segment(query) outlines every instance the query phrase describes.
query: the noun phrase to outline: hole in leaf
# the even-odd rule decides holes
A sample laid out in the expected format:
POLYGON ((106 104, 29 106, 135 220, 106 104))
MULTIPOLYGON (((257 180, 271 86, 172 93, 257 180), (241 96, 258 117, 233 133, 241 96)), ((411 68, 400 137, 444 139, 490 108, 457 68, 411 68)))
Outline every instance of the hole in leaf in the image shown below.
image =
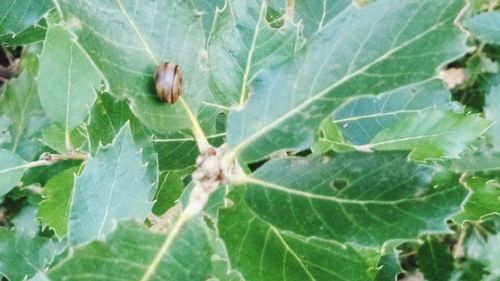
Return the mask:
POLYGON ((282 27, 284 25, 284 21, 283 14, 276 10, 270 7, 267 8, 266 16, 266 20, 272 28, 278 29, 282 27))
POLYGON ((348 182, 347 180, 343 179, 334 179, 332 183, 334 188, 338 190, 341 190, 347 186, 348 182))

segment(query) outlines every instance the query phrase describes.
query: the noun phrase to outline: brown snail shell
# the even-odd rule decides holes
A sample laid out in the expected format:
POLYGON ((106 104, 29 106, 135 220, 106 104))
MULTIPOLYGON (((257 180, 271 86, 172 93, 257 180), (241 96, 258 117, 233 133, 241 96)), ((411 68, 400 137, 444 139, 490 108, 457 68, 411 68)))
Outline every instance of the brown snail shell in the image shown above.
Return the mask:
POLYGON ((158 67, 155 74, 155 84, 156 92, 158 97, 162 102, 172 104, 176 102, 182 94, 182 86, 183 81, 182 77, 182 73, 178 64, 171 62, 162 62, 158 67))

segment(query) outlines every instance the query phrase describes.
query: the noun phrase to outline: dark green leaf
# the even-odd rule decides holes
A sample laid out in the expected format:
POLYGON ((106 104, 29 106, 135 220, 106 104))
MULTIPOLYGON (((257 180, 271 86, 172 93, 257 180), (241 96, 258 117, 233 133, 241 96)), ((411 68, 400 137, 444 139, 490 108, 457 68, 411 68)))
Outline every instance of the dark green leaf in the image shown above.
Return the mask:
POLYGON ((446 220, 459 211, 468 191, 460 187, 446 187, 433 188, 431 181, 434 171, 431 167, 417 165, 407 162, 407 153, 395 152, 369 153, 351 153, 339 154, 334 157, 318 157, 274 159, 261 166, 248 180, 247 201, 254 212, 277 227, 293 231, 306 236, 314 236, 368 246, 382 246, 387 240, 398 239, 414 239, 425 233, 447 232, 446 220))
POLYGON ((170 208, 174 206, 176 201, 178 200, 184 189, 183 177, 184 177, 181 173, 170 171, 163 173, 160 177, 160 182, 157 193, 156 197, 156 201, 152 210, 155 215, 160 216, 166 212, 170 208))
POLYGON ((355 280, 364 281, 369 280, 367 263, 351 247, 333 242, 312 237, 308 238, 297 235, 291 232, 283 231, 259 218, 246 204, 240 197, 236 196, 234 204, 231 208, 220 211, 218 222, 219 232, 227 247, 231 264, 242 273, 247 280, 343 280, 355 280))
POLYGON ((447 280, 450 278, 451 272, 455 269, 453 264, 454 260, 445 243, 441 241, 434 237, 428 237, 423 245, 418 249, 417 256, 417 262, 418 262, 420 271, 422 272, 426 280, 431 281, 438 281, 447 280))

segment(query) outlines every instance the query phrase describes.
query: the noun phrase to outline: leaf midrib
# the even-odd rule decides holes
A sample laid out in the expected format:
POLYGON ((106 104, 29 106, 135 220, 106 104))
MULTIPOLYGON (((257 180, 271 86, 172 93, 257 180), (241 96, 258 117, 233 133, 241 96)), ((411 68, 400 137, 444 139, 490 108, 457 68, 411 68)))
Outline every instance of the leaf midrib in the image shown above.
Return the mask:
POLYGON ((257 185, 277 191, 298 196, 310 199, 314 199, 333 202, 341 204, 352 204, 365 205, 369 204, 376 205, 396 205, 400 203, 406 203, 410 201, 421 201, 437 196, 441 195, 441 193, 450 190, 448 189, 444 190, 440 192, 435 192, 431 194, 424 197, 418 198, 404 198, 396 200, 390 201, 359 200, 353 199, 346 199, 333 196, 329 196, 317 194, 305 191, 295 189, 285 186, 264 180, 259 179, 250 176, 246 176, 243 183, 249 184, 253 184, 257 185))

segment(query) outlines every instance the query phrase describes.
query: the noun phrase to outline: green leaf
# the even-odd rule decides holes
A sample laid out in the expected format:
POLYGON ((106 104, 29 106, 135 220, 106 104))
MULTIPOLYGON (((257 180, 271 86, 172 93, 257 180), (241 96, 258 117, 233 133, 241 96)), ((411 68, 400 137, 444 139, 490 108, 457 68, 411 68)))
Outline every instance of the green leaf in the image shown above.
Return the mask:
POLYGON ((473 260, 467 260, 466 262, 461 264, 460 268, 456 269, 453 273, 449 281, 489 281, 495 281, 493 280, 485 278, 483 280, 483 275, 487 273, 484 269, 484 265, 480 263, 473 260))
POLYGON ((225 4, 225 0, 193 0, 193 2, 198 10, 203 12, 202 19, 203 25, 205 32, 206 37, 208 38, 212 29, 215 18, 217 13, 217 9, 219 9, 223 8, 225 4))
POLYGON ((419 235, 427 233, 447 232, 446 220, 459 211, 468 191, 460 187, 443 187, 433 188, 431 180, 435 169, 407 162, 407 154, 403 152, 380 152, 368 154, 359 152, 339 154, 334 157, 311 156, 306 158, 294 158, 274 159, 266 163, 250 176, 246 199, 251 209, 261 217, 279 228, 290 230, 305 236, 314 236, 371 247, 380 247, 389 240, 398 239, 416 239, 419 235))
POLYGON ((295 16, 296 20, 300 20, 304 26, 304 36, 309 37, 319 30, 321 30, 326 24, 350 5, 352 4, 353 0, 328 0, 318 1, 300 0, 295 1, 295 16))
POLYGON ((23 232, 16 232, 12 230, 8 230, 4 228, 0 228, 0 276, 3 275, 10 280, 24 280, 25 277, 30 277, 39 272, 44 271, 46 266, 53 260, 55 253, 55 247, 49 239, 30 235, 23 232))
POLYGON ((477 221, 489 215, 496 214, 500 215, 500 183, 499 179, 489 179, 488 177, 474 176, 469 176, 463 180, 464 184, 470 189, 472 190, 472 194, 466 202, 464 206, 464 211, 453 218, 455 220, 461 223, 467 220, 477 221))
POLYGON ((321 124, 320 130, 321 134, 318 140, 311 148, 312 153, 317 154, 322 154, 327 152, 330 150, 341 152, 351 151, 354 150, 353 146, 349 143, 345 141, 342 132, 339 127, 328 119, 325 119, 321 124))
POLYGON ((0 145, 3 143, 10 143, 12 140, 12 138, 8 129, 10 125, 10 121, 8 117, 4 115, 2 116, 0 116, 0 145))
POLYGON ((0 148, 0 197, 4 195, 17 185, 23 174, 26 168, 25 167, 26 162, 21 158, 17 155, 9 151, 0 148))
POLYGON ((166 212, 169 209, 174 206, 177 200, 178 200, 184 189, 183 177, 182 173, 169 171, 164 173, 160 177, 160 182, 156 197, 155 196, 156 201, 152 210, 155 215, 160 216, 166 212))
POLYGON ((493 218, 484 222, 468 235, 464 243, 465 254, 467 258, 479 262, 484 265, 484 268, 493 278, 485 280, 498 280, 500 277, 500 251, 499 247, 500 243, 500 216, 494 216, 493 218))
POLYGON ((445 110, 431 109, 414 116, 409 116, 401 120, 392 126, 379 132, 369 144, 356 147, 361 150, 413 150, 410 157, 416 160, 423 160, 429 158, 437 159, 442 157, 447 158, 459 158, 459 154, 463 151, 487 129, 492 123, 476 114, 469 115, 445 110))
POLYGON ((10 120, 9 133, 12 140, 8 143, 1 144, 1 147, 13 151, 22 157, 27 160, 33 160, 40 152, 42 145, 36 138, 39 131, 47 124, 47 120, 41 107, 38 95, 35 78, 38 67, 37 57, 28 51, 22 56, 22 73, 16 78, 9 81, 4 97, 0 101, 0 116, 5 116, 10 120))
POLYGON ((161 262, 155 269, 151 268, 152 261, 159 253, 166 236, 158 234, 153 234, 143 225, 136 222, 124 222, 119 224, 116 230, 103 241, 95 241, 85 246, 76 248, 70 257, 48 271, 48 277, 52 280, 80 280, 84 281, 103 280, 112 280, 116 279, 133 281, 142 280, 148 270, 154 270, 150 280, 174 280, 178 281, 205 280, 210 277, 211 265, 211 251, 206 227, 200 221, 195 219, 185 225, 173 243, 171 249, 165 254, 160 256, 161 262))
POLYGON ((244 277, 242 276, 240 272, 232 268, 230 262, 228 255, 227 250, 223 241, 218 236, 212 238, 213 242, 213 246, 214 254, 212 258, 213 278, 217 278, 214 280, 227 281, 245 281, 244 277))
POLYGON ((451 274, 454 269, 454 261, 453 257, 449 251, 446 244, 434 237, 428 237, 423 245, 418 249, 417 254, 417 262, 418 262, 420 271, 424 274, 425 280, 432 281, 437 281, 448 280, 451 274))
POLYGON ((500 170, 500 151, 491 151, 491 149, 479 150, 475 150, 467 151, 461 158, 454 161, 453 162, 452 168, 458 169, 459 171, 470 172, 483 172, 496 171, 500 170))
POLYGON ((127 123, 117 134, 112 144, 98 150, 94 158, 89 160, 81 176, 76 177, 69 217, 68 234, 71 244, 80 244, 96 239, 100 239, 113 230, 117 222, 133 218, 141 220, 146 218, 152 207, 151 197, 153 183, 148 180, 147 167, 143 164, 140 151, 136 148, 131 135, 130 127, 127 123))
POLYGON ((41 102, 46 114, 50 119, 68 131, 77 127, 84 121, 95 99, 95 89, 98 88, 101 80, 99 72, 67 31, 60 27, 49 27, 40 60, 40 65, 38 79, 38 87, 41 102))
POLYGON ((330 21, 293 58, 275 67, 262 71, 253 81, 251 87, 251 97, 245 107, 231 112, 228 123, 228 144, 232 154, 240 154, 240 160, 249 161, 260 159, 279 149, 294 149, 298 150, 309 147, 314 142, 314 135, 320 123, 335 107, 341 100, 351 96, 373 93, 377 94, 434 77, 437 68, 463 55, 468 50, 464 44, 465 36, 453 23, 463 6, 463 1, 457 0, 436 2, 431 0, 407 1, 388 0, 375 2, 362 8, 351 6, 330 21))
POLYGON ((344 135, 347 140, 356 145, 368 144, 379 132, 392 126, 405 117, 412 118, 419 115, 426 109, 433 108, 443 108, 450 107, 450 94, 441 81, 436 80, 432 80, 421 84, 414 84, 376 96, 372 95, 351 98, 335 110, 332 115, 332 121, 341 128, 344 135))
MULTIPOLYGON (((157 134, 153 140, 155 149, 157 151, 160 170, 165 171, 189 169, 194 167, 196 158, 200 155, 196 141, 191 132, 183 131, 172 133, 173 134, 157 134)), ((224 143, 225 131, 225 124, 219 124, 223 122, 223 114, 221 111, 210 106, 203 105, 200 109, 198 119, 202 128, 206 135, 207 140, 215 147, 218 147, 224 143)))
POLYGON ((37 204, 26 204, 12 220, 13 225, 15 230, 19 232, 23 232, 33 237, 38 234, 40 229, 40 225, 37 219, 36 214, 38 208, 37 204))
POLYGON ((50 0, 2 0, 0 3, 0 36, 7 34, 13 37, 15 36, 24 30, 38 23, 42 16, 48 12, 53 6, 53 2, 50 0))
POLYGON ((74 179, 79 170, 79 167, 73 167, 58 174, 50 179, 45 186, 42 193, 43 199, 39 206, 38 215, 44 227, 48 227, 53 230, 58 238, 61 239, 66 236, 68 229, 68 222, 70 207, 70 203, 73 191, 74 179))
MULTIPOLYGON (((354 2, 351 0, 325 0, 319 1, 297 0, 293 1, 273 0, 268 0, 270 8, 271 8, 280 14, 287 14, 281 16, 293 17, 295 22, 301 23, 302 32, 306 37, 310 37, 320 30, 331 20, 354 2)), ((284 20, 280 18, 277 20, 284 20)))
MULTIPOLYGON (((129 123, 133 138, 137 148, 142 150, 142 161, 147 164, 147 172, 149 181, 155 183, 154 189, 156 189, 156 185, 158 178, 158 158, 150 138, 152 132, 143 125, 130 110, 126 102, 117 100, 106 93, 100 93, 92 109, 89 123, 87 127, 89 141, 90 151, 95 154, 100 145, 105 145, 111 143, 113 139, 120 130, 127 122, 129 123)), ((159 153, 164 154, 162 150, 158 150, 159 153)))
POLYGON ((45 166, 40 166, 31 168, 25 172, 21 180, 24 186, 31 185, 36 185, 45 186, 48 181, 53 177, 65 170, 71 167, 80 166, 83 162, 80 160, 68 160, 66 161, 60 161, 51 165, 45 166))
POLYGON ((474 36, 486 42, 496 44, 500 44, 500 11, 488 11, 472 17, 465 19, 463 22, 464 27, 470 30, 474 36))
POLYGON ((46 22, 42 19, 41 23, 38 25, 32 26, 17 34, 13 37, 11 34, 7 34, 0 37, 0 42, 7 46, 15 46, 32 44, 38 42, 43 42, 45 38, 47 29, 46 22))
POLYGON ((378 266, 381 267, 376 276, 375 281, 396 281, 397 275, 403 271, 400 264, 397 252, 393 251, 382 256, 379 261, 378 266))
MULTIPOLYGON (((52 149, 60 153, 65 153, 67 150, 66 143, 66 134, 64 129, 56 125, 52 125, 42 129, 42 137, 40 141, 52 149)), ((86 145, 86 139, 82 132, 77 128, 70 132, 70 136, 71 142, 76 151, 84 151, 88 149, 83 145, 86 145)))
POLYGON ((234 268, 240 271, 247 280, 361 280, 371 280, 368 276, 368 264, 351 247, 333 242, 312 237, 306 238, 290 232, 283 231, 261 219, 247 206, 241 196, 235 195, 234 204, 231 208, 220 210, 218 220, 218 228, 228 250, 230 261, 234 268))
POLYGON ((130 123, 130 127, 135 141, 144 141, 152 133, 148 129, 141 125, 140 121, 135 116, 129 108, 126 102, 117 100, 107 93, 99 93, 98 97, 92 109, 87 127, 89 138, 90 149, 93 154, 96 153, 100 145, 106 145, 112 142, 113 139, 124 125, 128 122, 130 123))
POLYGON ((172 61, 178 63, 183 72, 184 93, 183 97, 192 111, 196 112, 207 91, 206 83, 208 71, 200 58, 205 44, 201 17, 188 1, 173 0, 140 2, 136 1, 114 1, 60 0, 60 4, 67 24, 78 39, 76 43, 100 70, 110 91, 115 95, 128 100, 132 110, 145 125, 162 132, 192 127, 181 101, 173 105, 160 103, 156 96, 153 81, 153 75, 158 64, 163 61, 172 61))
POLYGON ((195 164, 195 161, 199 154, 199 151, 194 137, 186 133, 178 133, 165 136, 158 136, 158 138, 154 139, 154 146, 156 151, 158 151, 158 158, 160 169, 161 171, 168 170, 178 170, 191 167, 195 164))
POLYGON ((486 135, 490 137, 493 151, 500 152, 500 103, 498 102, 500 99, 500 85, 496 85, 498 86, 492 87, 485 99, 484 114, 487 119, 495 122, 491 128, 487 131, 486 135))
POLYGON ((267 1, 229 1, 224 10, 217 14, 208 45, 210 68, 211 74, 218 89, 224 94, 225 104, 241 104, 248 98, 248 83, 253 80, 257 72, 263 68, 277 64, 294 55, 297 42, 298 28, 290 20, 286 20, 283 26, 278 29, 272 28, 266 20, 267 1))

